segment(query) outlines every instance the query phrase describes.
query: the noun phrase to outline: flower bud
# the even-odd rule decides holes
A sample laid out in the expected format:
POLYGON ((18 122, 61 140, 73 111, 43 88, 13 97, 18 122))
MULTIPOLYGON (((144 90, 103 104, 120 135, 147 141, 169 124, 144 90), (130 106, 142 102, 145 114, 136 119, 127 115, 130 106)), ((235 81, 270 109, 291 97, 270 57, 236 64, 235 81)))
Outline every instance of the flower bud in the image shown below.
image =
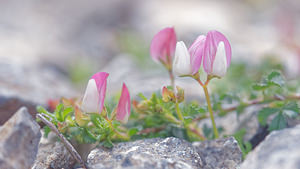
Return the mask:
POLYGON ((145 113, 149 108, 149 104, 152 102, 149 100, 142 100, 141 102, 136 105, 136 107, 135 107, 137 112, 140 113, 145 113))
POLYGON ((177 102, 180 103, 184 101, 184 91, 181 87, 177 86, 176 85, 177 93, 176 94, 177 102))
POLYGON ((209 76, 216 76, 220 78, 221 77, 225 76, 225 75, 230 64, 231 58, 231 47, 229 42, 225 36, 221 33, 217 31, 209 31, 206 37, 204 49, 204 53, 203 66, 205 71, 208 75, 209 76))
POLYGON ((188 75, 192 74, 192 69, 190 61, 190 55, 183 41, 179 41, 181 42, 177 42, 176 46, 175 57, 173 64, 173 70, 175 74, 179 76, 188 75))
POLYGON ((116 112, 116 119, 124 123, 127 123, 131 112, 131 106, 130 95, 128 90, 125 84, 123 84, 121 96, 119 100, 119 101, 116 112))
POLYGON ((159 62, 163 63, 168 69, 171 69, 172 65, 172 59, 174 55, 176 44, 176 36, 174 28, 170 27, 167 27, 162 30, 155 35, 151 43, 150 52, 151 55, 153 60, 159 62))
POLYGON ((109 74, 105 72, 101 72, 94 74, 88 83, 85 94, 82 101, 81 108, 84 112, 93 113, 101 113, 103 109, 106 92, 107 78, 109 74))
POLYGON ((203 52, 204 52, 204 48, 206 37, 204 35, 200 35, 193 43, 189 49, 190 59, 191 64, 192 68, 192 75, 197 74, 199 70, 202 62, 203 52))
POLYGON ((173 91, 168 89, 168 88, 164 86, 162 90, 162 100, 165 102, 175 101, 175 95, 173 91))

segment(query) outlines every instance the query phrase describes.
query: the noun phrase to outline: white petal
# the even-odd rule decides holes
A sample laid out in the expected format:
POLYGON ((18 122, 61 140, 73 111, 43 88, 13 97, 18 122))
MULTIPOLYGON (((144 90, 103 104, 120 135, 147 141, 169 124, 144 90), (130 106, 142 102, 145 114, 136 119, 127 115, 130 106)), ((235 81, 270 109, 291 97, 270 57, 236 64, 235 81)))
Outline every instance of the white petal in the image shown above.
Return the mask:
POLYGON ((175 74, 180 76, 181 75, 188 75, 192 73, 192 71, 190 61, 190 55, 184 43, 185 42, 179 41, 181 42, 177 42, 176 46, 175 57, 173 64, 173 69, 175 74))
POLYGON ((88 83, 82 103, 81 108, 84 112, 88 112, 92 113, 100 111, 99 110, 99 95, 96 83, 94 79, 90 79, 88 83))
POLYGON ((223 42, 220 42, 218 46, 214 62, 213 63, 213 68, 212 75, 219 76, 217 77, 222 77, 226 74, 227 68, 227 62, 225 50, 225 47, 223 42))

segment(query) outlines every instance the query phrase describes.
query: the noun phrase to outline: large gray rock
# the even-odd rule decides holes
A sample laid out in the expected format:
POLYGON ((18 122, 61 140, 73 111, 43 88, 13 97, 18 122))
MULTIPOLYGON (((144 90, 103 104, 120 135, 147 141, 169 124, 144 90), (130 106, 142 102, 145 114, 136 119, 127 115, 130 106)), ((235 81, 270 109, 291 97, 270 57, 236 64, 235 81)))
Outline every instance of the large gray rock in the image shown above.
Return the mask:
POLYGON ((0 129, 0 168, 11 169, 26 169, 30 168, 35 160, 41 135, 39 126, 28 112, 26 108, 23 107, 16 112, 0 129))
POLYGON ((228 137, 230 138, 227 138, 212 140, 201 142, 194 142, 193 145, 196 149, 202 160, 204 169, 233 169, 237 168, 240 163, 241 165, 242 159, 242 153, 239 147, 237 141, 232 137, 228 137))
POLYGON ((150 169, 160 169, 164 168, 171 169, 177 169, 182 168, 187 169, 200 168, 203 166, 202 161, 195 148, 188 142, 181 139, 171 137, 165 139, 159 138, 140 140, 132 142, 125 142, 117 144, 110 150, 106 150, 102 148, 98 148, 92 151, 88 157, 88 166, 93 169, 121 168, 150 169))
POLYGON ((40 143, 36 161, 35 162, 32 168, 33 169, 48 169, 68 168, 72 168, 76 162, 75 160, 67 150, 64 145, 60 142, 56 141, 57 142, 45 143, 40 143))
POLYGON ((299 143, 300 137, 300 125, 293 128, 284 129, 279 131, 275 131, 266 137, 264 141, 259 144, 253 151, 249 153, 247 157, 241 166, 241 169, 286 169, 300 169, 300 147, 299 143))

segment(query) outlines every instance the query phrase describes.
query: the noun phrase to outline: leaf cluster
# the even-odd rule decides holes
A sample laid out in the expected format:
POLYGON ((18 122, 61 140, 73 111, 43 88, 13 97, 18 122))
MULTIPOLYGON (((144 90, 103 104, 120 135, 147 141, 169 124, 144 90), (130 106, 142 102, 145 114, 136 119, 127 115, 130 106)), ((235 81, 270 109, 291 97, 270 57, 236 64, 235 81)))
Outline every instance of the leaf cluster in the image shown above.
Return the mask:
MULTIPOLYGON (((121 125, 118 121, 114 120, 110 120, 104 116, 100 114, 92 113, 89 114, 82 112, 74 105, 67 103, 67 99, 63 99, 63 101, 57 105, 55 110, 51 113, 41 106, 37 106, 37 111, 45 116, 48 120, 54 124, 57 128, 69 141, 78 143, 79 144, 89 144, 98 143, 102 144, 107 147, 112 147, 112 141, 121 141, 128 140, 127 131, 121 127, 121 125)), ((44 126, 44 136, 48 138, 48 135, 51 130, 48 126, 44 126)))

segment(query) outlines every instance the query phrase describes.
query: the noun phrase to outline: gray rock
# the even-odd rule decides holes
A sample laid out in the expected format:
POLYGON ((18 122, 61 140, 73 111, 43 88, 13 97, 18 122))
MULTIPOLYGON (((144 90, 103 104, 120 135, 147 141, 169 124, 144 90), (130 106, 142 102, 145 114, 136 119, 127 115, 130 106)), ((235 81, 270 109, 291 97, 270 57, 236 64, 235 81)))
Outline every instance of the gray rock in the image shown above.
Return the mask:
POLYGON ((27 169, 31 167, 36 157, 38 149, 38 144, 40 140, 41 135, 39 126, 30 115, 25 107, 23 107, 16 112, 0 129, 0 168, 11 169, 27 169))
POLYGON ((125 168, 146 169, 154 169, 152 168, 161 169, 177 169, 182 168, 186 169, 201 168, 202 166, 202 161, 200 157, 195 149, 189 142, 176 138, 171 137, 165 139, 159 138, 140 140, 132 142, 126 142, 117 144, 110 150, 99 148, 96 149, 91 152, 88 157, 88 166, 93 169, 121 168, 125 168))
POLYGON ((233 137, 229 137, 229 138, 220 139, 201 142, 194 142, 193 145, 196 149, 201 158, 203 163, 204 169, 234 169, 238 167, 238 166, 242 161, 242 153, 239 147, 237 142, 233 137))
POLYGON ((0 96, 4 96, 8 98, 12 98, 15 97, 32 103, 45 105, 49 99, 58 99, 63 96, 66 97, 72 97, 77 96, 76 90, 74 90, 71 84, 66 76, 54 69, 49 68, 41 66, 25 66, 18 64, 4 63, 0 62, 0 86, 1 84, 0 92, 0 96))
POLYGON ((241 169, 284 169, 282 168, 291 169, 300 169, 300 148, 299 144, 300 136, 300 125, 295 127, 272 132, 271 134, 266 137, 264 141, 259 144, 253 151, 249 153, 247 157, 241 166, 241 169))
POLYGON ((72 168, 72 167, 76 162, 75 160, 67 150, 64 145, 60 142, 56 141, 57 142, 49 143, 42 143, 42 141, 39 145, 39 148, 37 158, 32 168, 33 169, 48 169, 52 168, 56 169, 61 168, 72 168))

